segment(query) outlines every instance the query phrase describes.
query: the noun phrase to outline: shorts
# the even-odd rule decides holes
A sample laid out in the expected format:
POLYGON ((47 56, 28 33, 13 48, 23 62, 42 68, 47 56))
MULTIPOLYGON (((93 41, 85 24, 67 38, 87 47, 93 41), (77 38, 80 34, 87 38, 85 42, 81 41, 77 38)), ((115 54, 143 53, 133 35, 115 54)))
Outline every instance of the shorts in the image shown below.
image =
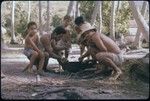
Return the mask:
POLYGON ((113 60, 116 64, 121 65, 124 61, 123 54, 121 53, 119 54, 114 54, 114 56, 113 60))
MULTIPOLYGON (((27 57, 29 59, 29 61, 32 55, 33 49, 29 48, 25 48, 23 52, 27 57)), ((34 65, 37 65, 39 63, 39 59, 36 59, 34 63, 34 65)))
POLYGON ((25 48, 23 52, 25 56, 26 55, 27 57, 31 57, 33 50, 32 48, 25 48))

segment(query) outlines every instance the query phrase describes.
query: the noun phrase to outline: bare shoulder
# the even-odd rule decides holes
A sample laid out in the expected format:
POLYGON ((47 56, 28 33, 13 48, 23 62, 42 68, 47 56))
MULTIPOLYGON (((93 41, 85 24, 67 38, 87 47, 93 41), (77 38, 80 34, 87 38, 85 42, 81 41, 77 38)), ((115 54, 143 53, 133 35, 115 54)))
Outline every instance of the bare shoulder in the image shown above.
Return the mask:
POLYGON ((25 41, 29 41, 30 37, 28 34, 25 38, 25 41))
POLYGON ((97 32, 93 33, 90 33, 90 37, 94 40, 96 39, 100 39, 99 33, 95 33, 97 32))

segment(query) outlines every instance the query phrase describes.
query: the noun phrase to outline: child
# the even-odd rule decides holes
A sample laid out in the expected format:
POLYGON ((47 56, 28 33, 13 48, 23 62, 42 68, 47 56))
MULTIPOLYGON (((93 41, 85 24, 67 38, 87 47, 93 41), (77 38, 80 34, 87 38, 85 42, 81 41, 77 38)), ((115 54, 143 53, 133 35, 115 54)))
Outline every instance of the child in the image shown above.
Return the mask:
POLYGON ((39 42, 39 38, 37 34, 37 24, 34 22, 30 22, 27 26, 27 35, 25 39, 24 53, 30 60, 30 62, 28 66, 27 67, 28 72, 32 73, 32 66, 33 66, 35 62, 38 62, 35 60, 39 60, 38 69, 37 67, 38 71, 38 74, 42 75, 43 73, 42 66, 43 68, 44 63, 44 59, 45 57, 43 52, 38 48, 39 42))
MULTIPOLYGON (((60 41, 57 42, 57 45, 60 46, 67 46, 67 48, 65 50, 65 58, 68 58, 69 53, 71 46, 71 38, 70 29, 68 28, 71 23, 72 19, 69 15, 65 15, 67 16, 64 16, 63 21, 61 26, 64 28, 65 28, 66 32, 66 34, 64 34, 60 41)), ((61 53, 61 52, 60 51, 60 53, 61 53)))

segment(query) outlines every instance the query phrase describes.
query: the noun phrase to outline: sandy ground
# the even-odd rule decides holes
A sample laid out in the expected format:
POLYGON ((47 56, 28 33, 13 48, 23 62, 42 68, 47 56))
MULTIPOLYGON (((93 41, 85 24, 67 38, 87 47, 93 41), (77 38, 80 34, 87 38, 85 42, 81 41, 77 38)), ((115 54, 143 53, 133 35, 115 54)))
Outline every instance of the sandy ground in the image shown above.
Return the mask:
MULTIPOLYGON (((36 74, 32 74, 25 72, 21 71, 25 68, 29 61, 27 59, 22 53, 22 48, 12 48, 8 50, 1 50, 1 71, 5 74, 5 78, 1 79, 1 98, 4 99, 147 99, 149 96, 149 84, 143 83, 140 81, 131 81, 129 77, 128 76, 124 76, 118 80, 116 81, 109 81, 106 79, 101 80, 99 79, 91 78, 87 79, 83 79, 79 77, 76 78, 73 76, 61 73, 48 73, 48 75, 44 77, 40 76, 40 80, 38 79, 36 74)), ((58 69, 58 64, 56 60, 50 58, 48 68, 50 69, 54 68, 58 69)), ((77 54, 76 54, 74 50, 76 50, 76 46, 71 52, 76 55, 71 55, 70 54, 70 58, 74 58, 75 59, 71 61, 76 61, 78 56, 78 51, 77 54)))

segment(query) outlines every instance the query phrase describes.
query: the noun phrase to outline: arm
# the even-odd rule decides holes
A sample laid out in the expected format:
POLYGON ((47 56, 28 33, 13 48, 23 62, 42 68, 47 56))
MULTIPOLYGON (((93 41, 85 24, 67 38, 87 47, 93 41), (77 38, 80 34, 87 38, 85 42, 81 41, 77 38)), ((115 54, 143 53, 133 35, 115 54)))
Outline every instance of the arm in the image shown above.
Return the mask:
POLYGON ((88 51, 80 57, 79 58, 78 60, 81 61, 86 57, 88 57, 90 55, 90 51, 88 51))
POLYGON ((53 52, 50 52, 49 54, 52 58, 60 60, 61 58, 62 57, 58 55, 53 52))
POLYGON ((56 45, 56 41, 54 40, 50 42, 52 43, 51 44, 54 49, 58 51, 66 49, 64 46, 58 46, 56 45))
POLYGON ((103 43, 99 35, 98 34, 94 34, 92 37, 92 41, 94 42, 98 49, 102 50, 100 51, 105 51, 106 53, 107 49, 103 43))
POLYGON ((88 51, 81 56, 83 58, 90 56, 88 55, 90 55, 90 52, 88 51))
POLYGON ((40 39, 38 35, 37 36, 37 47, 40 47, 41 46, 40 41, 40 39))
POLYGON ((27 40, 28 42, 29 40, 29 42, 35 51, 40 52, 40 51, 36 45, 29 36, 27 40))

